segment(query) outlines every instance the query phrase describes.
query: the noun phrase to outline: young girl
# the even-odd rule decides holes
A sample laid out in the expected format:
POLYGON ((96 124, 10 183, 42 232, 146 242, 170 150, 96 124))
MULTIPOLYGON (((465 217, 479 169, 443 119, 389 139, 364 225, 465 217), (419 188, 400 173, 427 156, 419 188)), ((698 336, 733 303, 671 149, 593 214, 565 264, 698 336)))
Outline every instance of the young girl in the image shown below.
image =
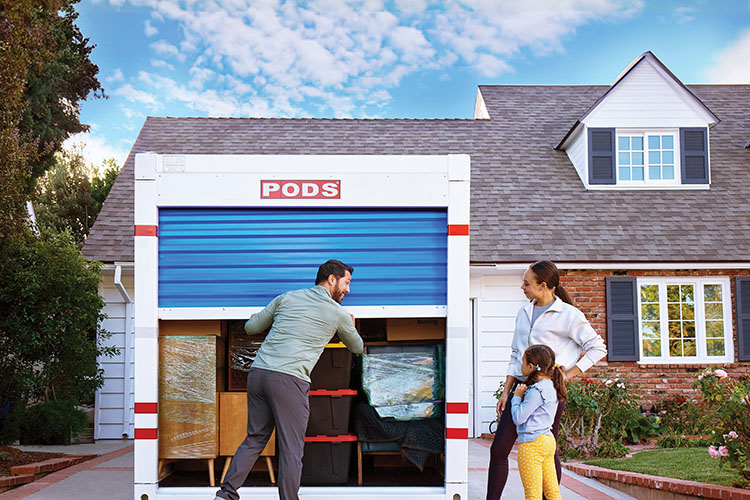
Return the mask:
POLYGON ((548 500, 561 500, 554 460, 556 449, 556 442, 551 430, 559 401, 565 399, 564 377, 560 368, 555 365, 555 353, 545 345, 531 345, 524 351, 521 369, 527 383, 516 386, 511 403, 512 418, 517 427, 518 439, 518 464, 525 493, 525 500, 542 500, 542 492, 548 500))

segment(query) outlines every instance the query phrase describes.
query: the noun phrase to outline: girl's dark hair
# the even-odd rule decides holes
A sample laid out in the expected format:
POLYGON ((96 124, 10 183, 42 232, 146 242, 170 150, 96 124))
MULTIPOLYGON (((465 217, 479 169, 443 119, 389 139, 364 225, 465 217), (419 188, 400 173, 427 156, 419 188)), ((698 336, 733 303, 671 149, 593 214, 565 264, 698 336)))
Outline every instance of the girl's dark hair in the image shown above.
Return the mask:
POLYGON ((553 293, 563 301, 575 307, 575 303, 563 286, 560 285, 560 276, 556 265, 550 261, 540 260, 531 265, 530 268, 536 277, 537 284, 546 283, 547 287, 552 289, 553 293))
POLYGON ((540 344, 529 346, 524 353, 523 358, 524 362, 536 365, 539 369, 535 371, 527 378, 526 385, 530 386, 538 381, 540 376, 547 376, 552 380, 558 396, 558 400, 563 401, 566 397, 566 390, 564 380, 564 376, 560 367, 555 365, 555 353, 550 347, 540 344))

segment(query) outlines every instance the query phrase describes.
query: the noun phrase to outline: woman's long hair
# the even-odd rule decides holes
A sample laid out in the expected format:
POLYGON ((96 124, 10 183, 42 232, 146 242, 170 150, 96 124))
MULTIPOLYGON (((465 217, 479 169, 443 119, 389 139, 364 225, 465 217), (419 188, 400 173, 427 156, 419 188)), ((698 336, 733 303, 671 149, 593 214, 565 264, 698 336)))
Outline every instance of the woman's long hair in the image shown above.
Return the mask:
POLYGON ((540 260, 531 265, 530 268, 536 277, 537 283, 546 283, 547 287, 551 289, 555 295, 559 297, 562 301, 567 303, 576 307, 576 304, 562 285, 560 285, 560 278, 557 266, 552 261, 540 260))
POLYGON ((540 344, 528 346, 522 358, 524 363, 530 363, 539 367, 526 379, 526 385, 529 386, 537 382, 541 376, 549 377, 552 381, 557 393, 559 402, 566 398, 565 378, 560 367, 555 364, 555 353, 550 347, 540 344))

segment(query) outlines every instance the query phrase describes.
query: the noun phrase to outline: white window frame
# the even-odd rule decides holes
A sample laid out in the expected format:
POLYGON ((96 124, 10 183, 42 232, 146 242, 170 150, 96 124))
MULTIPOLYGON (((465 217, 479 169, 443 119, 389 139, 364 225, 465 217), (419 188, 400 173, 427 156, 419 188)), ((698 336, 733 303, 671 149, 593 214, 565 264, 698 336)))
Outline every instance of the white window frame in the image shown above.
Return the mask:
POLYGON ((669 128, 664 129, 658 128, 639 129, 619 128, 615 130, 615 149, 614 153, 616 184, 619 187, 665 187, 678 186, 682 185, 681 164, 681 154, 680 133, 679 129, 669 128), (674 159, 674 179, 668 180, 663 179, 653 180, 649 179, 648 148, 648 135, 660 135, 658 136, 670 135, 673 137, 674 159), (631 137, 640 135, 643 139, 643 150, 644 160, 643 164, 644 172, 644 180, 620 180, 619 145, 619 141, 620 137, 631 137))
POLYGON ((729 278, 724 276, 704 277, 640 277, 636 280, 638 304, 637 314, 638 328, 639 364, 711 364, 730 363, 734 361, 734 349, 731 287, 729 278), (696 356, 688 357, 669 357, 669 332, 667 322, 667 296, 666 291, 667 285, 693 285, 695 294, 695 306, 696 356), (659 285, 659 294, 661 345, 661 357, 645 357, 643 351, 643 341, 641 307, 641 288, 645 285, 659 285), (722 288, 722 306, 724 329, 725 354, 721 356, 708 356, 706 346, 704 291, 704 285, 719 284, 722 288))

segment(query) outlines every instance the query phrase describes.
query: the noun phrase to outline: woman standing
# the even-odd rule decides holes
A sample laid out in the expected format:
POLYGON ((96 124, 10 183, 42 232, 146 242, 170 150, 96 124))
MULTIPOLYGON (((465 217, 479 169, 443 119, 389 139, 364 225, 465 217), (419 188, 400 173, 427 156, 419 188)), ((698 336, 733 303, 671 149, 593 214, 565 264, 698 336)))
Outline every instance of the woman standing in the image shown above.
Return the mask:
MULTIPOLYGON (((499 500, 507 480, 508 472, 508 456, 517 438, 517 431, 510 412, 511 406, 508 400, 516 384, 527 380, 522 371, 522 355, 530 345, 541 344, 551 348, 566 380, 581 374, 605 356, 607 352, 603 339, 595 332, 581 311, 576 308, 572 299, 560 284, 559 273, 555 264, 549 261, 538 261, 529 267, 523 276, 522 291, 531 302, 519 310, 516 320, 509 365, 503 392, 497 404, 498 423, 491 449, 488 475, 487 500, 499 500)), ((554 437, 558 436, 561 416, 566 403, 560 400, 552 429, 554 437)), ((557 452, 554 459, 559 483, 561 476, 561 466, 557 452)))

